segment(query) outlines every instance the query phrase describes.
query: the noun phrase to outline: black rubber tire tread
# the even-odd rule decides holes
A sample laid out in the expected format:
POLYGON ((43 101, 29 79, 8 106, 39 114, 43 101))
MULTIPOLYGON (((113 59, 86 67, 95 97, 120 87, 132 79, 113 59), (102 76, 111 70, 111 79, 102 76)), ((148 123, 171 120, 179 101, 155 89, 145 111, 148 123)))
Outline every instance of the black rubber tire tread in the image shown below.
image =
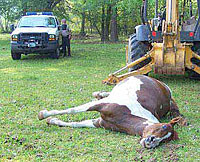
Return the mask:
POLYGON ((11 51, 11 56, 13 60, 20 60, 21 58, 21 54, 17 53, 15 53, 11 51))
MULTIPOLYGON (((130 63, 140 58, 146 54, 150 49, 148 48, 151 46, 149 42, 142 42, 137 40, 136 35, 137 34, 132 34, 134 35, 130 36, 129 42, 128 53, 128 63, 130 63)), ((152 59, 147 59, 145 60, 139 64, 134 66, 135 67, 130 68, 129 71, 137 70, 149 63, 151 60, 152 59)))
MULTIPOLYGON (((192 70, 189 70, 189 78, 194 79, 200 80, 200 74, 199 74, 192 70)), ((193 45, 192 50, 200 56, 200 42, 196 42, 195 44, 194 42, 194 47, 193 45)), ((196 66, 200 67, 200 61, 195 58, 192 58, 191 60, 193 64, 198 65, 196 66)))
POLYGON ((52 52, 52 58, 55 59, 59 59, 60 53, 60 49, 58 47, 53 54, 52 52))

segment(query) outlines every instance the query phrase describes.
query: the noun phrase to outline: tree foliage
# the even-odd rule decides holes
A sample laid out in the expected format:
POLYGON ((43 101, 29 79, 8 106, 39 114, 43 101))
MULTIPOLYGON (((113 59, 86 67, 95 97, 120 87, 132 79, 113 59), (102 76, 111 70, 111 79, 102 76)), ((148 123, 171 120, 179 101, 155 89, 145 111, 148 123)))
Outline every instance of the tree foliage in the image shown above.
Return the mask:
POLYGON ((20 16, 19 12, 20 12, 19 6, 16 6, 15 1, 11 0, 0 0, 0 17, 1 15, 0 19, 1 18, 5 18, 3 20, 1 19, 0 24, 1 29, 4 31, 8 31, 8 27, 9 23, 14 21, 19 18, 19 14, 20 16))

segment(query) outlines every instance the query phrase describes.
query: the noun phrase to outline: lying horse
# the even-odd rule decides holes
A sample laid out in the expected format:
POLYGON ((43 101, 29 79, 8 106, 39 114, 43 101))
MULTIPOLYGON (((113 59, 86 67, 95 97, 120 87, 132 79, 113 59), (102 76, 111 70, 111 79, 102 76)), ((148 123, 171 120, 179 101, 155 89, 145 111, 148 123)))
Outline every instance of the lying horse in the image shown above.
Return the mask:
POLYGON ((73 127, 82 127, 99 128, 103 128, 115 131, 126 133, 130 135, 139 135, 142 137, 140 143, 144 147, 149 148, 153 148, 159 145, 160 142, 174 140, 178 139, 177 131, 174 131, 174 125, 181 120, 181 115, 175 102, 172 98, 170 90, 168 86, 161 82, 155 79, 145 76, 141 75, 139 76, 133 76, 126 79, 117 84, 110 93, 104 92, 94 93, 94 96, 100 100, 93 101, 80 106, 63 110, 54 110, 50 111, 44 110, 39 112, 38 117, 41 120, 47 118, 47 123, 50 125, 56 125, 64 127, 66 126, 73 127), (58 115, 69 114, 73 114, 87 111, 96 111, 100 112, 101 117, 96 119, 89 120, 78 122, 64 122, 56 118, 49 118, 47 117, 58 115), (169 111, 172 117, 176 117, 168 123, 161 123, 158 121, 168 113, 169 111))

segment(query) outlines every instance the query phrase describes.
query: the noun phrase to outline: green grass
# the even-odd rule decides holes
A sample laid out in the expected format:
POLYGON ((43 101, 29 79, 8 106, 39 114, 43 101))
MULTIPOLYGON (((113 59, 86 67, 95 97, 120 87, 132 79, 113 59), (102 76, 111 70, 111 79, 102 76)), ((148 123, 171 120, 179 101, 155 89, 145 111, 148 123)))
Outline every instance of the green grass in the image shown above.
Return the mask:
MULTIPOLYGON (((139 143, 140 136, 130 136, 125 134, 108 131, 103 129, 76 128, 61 128, 54 126, 48 127, 44 121, 38 121, 37 116, 38 112, 43 109, 64 109, 79 105, 90 101, 93 99, 91 95, 94 91, 104 90, 108 91, 113 88, 101 84, 101 80, 105 79, 110 73, 122 67, 125 63, 125 44, 107 44, 93 43, 82 44, 78 41, 72 41, 72 58, 61 58, 58 60, 53 60, 47 56, 33 55, 23 56, 21 61, 13 61, 10 56, 9 35, 0 35, 0 135, 0 161, 11 160, 18 161, 182 161, 200 161, 200 98, 200 82, 188 79, 181 76, 174 77, 151 75, 168 84, 172 90, 174 98, 177 102, 181 112, 188 120, 189 126, 185 127, 175 126, 181 140, 164 144, 153 150, 142 149, 139 143)), ((72 115, 59 116, 58 118, 67 121, 79 121, 98 117, 99 113, 91 112, 72 115)))

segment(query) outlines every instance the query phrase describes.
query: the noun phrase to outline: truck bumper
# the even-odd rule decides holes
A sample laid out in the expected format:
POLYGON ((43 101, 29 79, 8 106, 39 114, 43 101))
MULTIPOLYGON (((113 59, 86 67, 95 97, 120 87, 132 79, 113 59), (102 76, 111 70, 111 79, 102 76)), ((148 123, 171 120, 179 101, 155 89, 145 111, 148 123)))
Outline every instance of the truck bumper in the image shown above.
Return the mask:
POLYGON ((58 41, 52 41, 47 43, 49 44, 37 45, 34 47, 29 47, 28 44, 19 44, 21 43, 11 41, 11 51, 14 53, 27 54, 34 53, 43 54, 47 54, 55 52, 55 51, 59 46, 58 41))

